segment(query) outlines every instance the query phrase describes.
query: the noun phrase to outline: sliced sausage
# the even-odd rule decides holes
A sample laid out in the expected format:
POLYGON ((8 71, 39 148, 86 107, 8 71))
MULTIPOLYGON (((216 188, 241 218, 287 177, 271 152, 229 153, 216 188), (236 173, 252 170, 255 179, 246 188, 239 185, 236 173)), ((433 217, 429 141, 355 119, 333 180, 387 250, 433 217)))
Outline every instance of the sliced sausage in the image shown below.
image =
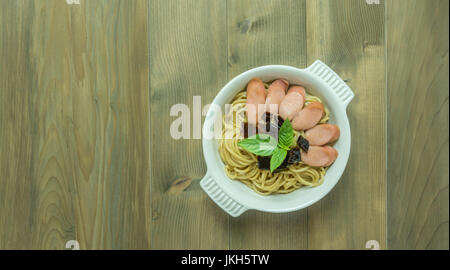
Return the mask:
POLYGON ((340 134, 340 130, 338 126, 337 125, 329 124, 319 124, 310 129, 305 132, 305 137, 309 142, 310 145, 317 146, 324 145, 335 141, 339 138, 340 134))
POLYGON ((295 115, 292 121, 292 125, 295 130, 305 130, 309 129, 313 127, 319 122, 323 115, 324 111, 324 107, 322 103, 318 102, 315 101, 308 104, 308 105, 295 115))
POLYGON ((248 101, 245 107, 248 121, 248 124, 253 126, 257 126, 258 113, 256 104, 248 103, 248 101))
POLYGON ((253 78, 247 85, 247 93, 246 110, 248 121, 251 124, 256 125, 258 120, 263 114, 265 109, 265 105, 266 95, 264 84, 261 80, 257 78, 253 78))
POLYGON ((306 164, 313 167, 323 167, 328 165, 333 158, 334 153, 324 147, 320 146, 310 146, 308 150, 308 152, 301 150, 301 161, 302 161, 306 164))
POLYGON ((279 111, 280 116, 284 119, 289 118, 287 119, 292 120, 295 115, 302 109, 306 99, 306 93, 304 87, 300 86, 293 86, 291 87, 290 87, 286 95, 283 99, 280 104, 279 111))
POLYGON ((270 112, 271 114, 278 115, 278 109, 281 102, 285 96, 288 85, 287 81, 285 80, 278 79, 273 82, 272 83, 269 87, 267 96, 266 101, 266 112, 270 112))
POLYGON ((323 148, 328 152, 330 156, 330 160, 329 161, 325 166, 327 166, 327 167, 334 163, 334 162, 337 158, 338 157, 338 153, 336 149, 330 146, 324 146, 323 148))

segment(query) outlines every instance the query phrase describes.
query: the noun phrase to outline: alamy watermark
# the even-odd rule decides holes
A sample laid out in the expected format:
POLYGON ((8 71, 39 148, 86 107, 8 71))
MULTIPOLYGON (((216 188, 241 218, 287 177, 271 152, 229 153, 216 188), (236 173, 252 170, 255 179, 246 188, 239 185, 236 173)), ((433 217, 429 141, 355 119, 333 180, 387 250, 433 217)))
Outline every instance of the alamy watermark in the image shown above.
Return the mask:
POLYGON ((80 4, 80 0, 66 0, 66 3, 70 5, 75 5, 73 4, 79 5, 80 4))
POLYGON ((380 4, 380 0, 365 0, 367 4, 371 5, 372 4, 380 4))
MULTIPOLYGON (((366 242, 365 247, 366 249, 375 250, 380 250, 380 245, 378 241, 376 240, 370 240, 366 242)), ((67 249, 76 250, 80 250, 80 245, 78 241, 76 240, 70 240, 66 242, 65 247, 67 249)))
POLYGON ((375 250, 380 250, 380 245, 378 241, 376 240, 371 240, 367 241, 365 246, 367 250, 368 249, 375 250))
POLYGON ((237 104, 239 105, 226 104, 222 107, 216 104, 207 104, 202 107, 201 96, 193 96, 192 111, 187 104, 176 104, 171 107, 169 113, 171 117, 174 117, 170 125, 170 134, 172 138, 176 140, 183 139, 200 139, 204 138, 211 139, 230 139, 247 137, 260 132, 271 134, 277 139, 278 133, 278 118, 271 115, 267 112, 275 111, 278 112, 278 104, 272 104, 268 106, 264 104, 237 104), (202 129, 202 118, 206 116, 205 123, 202 129), (250 121, 246 122, 246 116, 250 121))
POLYGON ((78 241, 76 240, 70 240, 66 242, 65 247, 67 249, 76 250, 80 250, 80 246, 78 241))

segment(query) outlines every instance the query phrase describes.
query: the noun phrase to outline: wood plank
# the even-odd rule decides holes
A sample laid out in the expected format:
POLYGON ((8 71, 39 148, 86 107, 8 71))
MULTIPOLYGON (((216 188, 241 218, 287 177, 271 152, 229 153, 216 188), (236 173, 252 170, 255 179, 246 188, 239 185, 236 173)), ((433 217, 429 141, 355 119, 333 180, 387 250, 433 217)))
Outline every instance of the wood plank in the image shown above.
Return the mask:
POLYGON ((449 60, 448 56, 449 44, 449 2, 444 0, 428 1, 408 1, 407 5, 400 1, 389 1, 387 7, 387 45, 388 131, 388 232, 388 245, 390 249, 449 249, 449 166, 449 60))
POLYGON ((125 3, 121 1, 81 1, 81 5, 68 5, 65 1, 51 0, 23 1, 2 1, 2 35, 9 35, 12 39, 2 39, 2 88, 2 131, 10 142, 2 143, 2 149, 13 154, 14 161, 1 159, 1 178, 3 188, 1 211, 14 213, 5 226, 1 225, 2 247, 13 248, 64 249, 67 240, 78 240, 82 249, 97 249, 150 248, 149 218, 150 210, 148 198, 149 188, 149 153, 148 134, 149 124, 147 36, 147 1, 141 0, 125 3))
POLYGON ((386 166, 385 151, 386 145, 385 130, 385 62, 384 53, 385 49, 384 24, 384 2, 370 5, 363 1, 356 0, 336 1, 329 0, 323 1, 307 0, 307 30, 308 64, 313 63, 316 59, 320 59, 336 71, 349 84, 356 96, 347 109, 352 135, 352 147, 347 167, 339 183, 323 200, 308 208, 308 220, 309 226, 308 249, 365 249, 365 245, 368 240, 378 240, 381 249, 386 249, 386 166))
MULTIPOLYGON (((206 172, 200 139, 173 139, 170 134, 170 124, 179 117, 170 116, 170 108, 176 104, 187 104, 190 109, 191 119, 193 119, 193 96, 201 96, 203 106, 209 104, 226 82, 226 1, 216 0, 170 0, 168 1, 150 1, 149 16, 150 40, 150 77, 151 99, 151 167, 152 235, 152 249, 228 249, 228 216, 200 189, 199 182, 206 172), (193 178, 192 184, 178 195, 170 195, 166 193, 171 183, 183 175, 193 178)), ((190 138, 194 132, 191 126, 190 138)))
MULTIPOLYGON (((306 21, 305 1, 278 0, 250 1, 229 0, 227 9, 228 17, 228 80, 253 67, 270 64, 284 64, 302 68, 306 66, 306 21)), ((307 221, 306 210, 285 214, 271 214, 252 211, 246 212, 241 217, 231 219, 230 226, 230 248, 235 249, 307 249, 307 221)))
MULTIPOLYGON (((32 75, 33 70, 29 58, 31 45, 29 41, 31 30, 24 27, 30 25, 32 12, 24 9, 24 2, 11 0, 0 2, 0 104, 0 213, 0 249, 23 249, 31 247, 31 228, 29 224, 32 210, 32 188, 30 184, 32 164, 32 138, 33 128, 32 90, 34 82, 32 75)), ((69 237, 73 237, 74 233, 68 233, 69 237)))

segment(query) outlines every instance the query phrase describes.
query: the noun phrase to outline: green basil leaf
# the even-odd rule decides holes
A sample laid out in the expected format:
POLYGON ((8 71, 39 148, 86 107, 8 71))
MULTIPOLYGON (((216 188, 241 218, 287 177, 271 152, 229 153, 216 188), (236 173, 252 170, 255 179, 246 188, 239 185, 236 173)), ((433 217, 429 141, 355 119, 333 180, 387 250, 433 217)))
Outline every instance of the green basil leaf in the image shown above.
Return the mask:
POLYGON ((271 136, 267 134, 257 134, 250 137, 239 142, 238 141, 238 146, 256 155, 263 156, 270 156, 272 153, 277 147, 277 143, 276 139, 271 136))
POLYGON ((278 143, 279 147, 284 148, 282 149, 288 150, 292 143, 294 136, 294 134, 292 126, 288 118, 285 119, 287 120, 285 120, 280 128, 278 136, 278 143))
POLYGON ((273 152, 270 162, 270 168, 271 172, 273 172, 282 164, 285 159, 287 154, 287 150, 277 147, 273 152))

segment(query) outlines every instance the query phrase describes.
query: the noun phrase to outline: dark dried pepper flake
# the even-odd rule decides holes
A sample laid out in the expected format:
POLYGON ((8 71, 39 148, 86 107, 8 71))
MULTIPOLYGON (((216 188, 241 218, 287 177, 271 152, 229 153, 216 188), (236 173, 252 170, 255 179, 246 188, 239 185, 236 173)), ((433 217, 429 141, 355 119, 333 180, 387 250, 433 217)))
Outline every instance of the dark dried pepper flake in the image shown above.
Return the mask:
POLYGON ((280 128, 284 121, 280 116, 272 114, 268 112, 265 112, 264 116, 262 118, 259 123, 259 131, 262 133, 268 134, 272 136, 276 139, 278 139, 278 133, 280 128))
MULTIPOLYGON (((271 157, 269 156, 258 156, 258 168, 262 170, 270 170, 270 163, 271 157)), ((285 159, 285 161, 273 172, 276 173, 277 173, 287 168, 287 159, 285 159)))
POLYGON ((298 140, 297 141, 298 146, 303 150, 306 152, 308 152, 309 146, 309 141, 304 138, 303 136, 299 136, 298 140))
MULTIPOLYGON (((301 158, 301 156, 300 149, 296 148, 295 149, 289 150, 284 161, 283 162, 274 172, 275 173, 285 170, 290 165, 300 162, 301 158)), ((262 170, 270 170, 270 161, 271 157, 269 156, 258 156, 258 168, 262 170)))
POLYGON ((300 162, 301 158, 301 156, 300 149, 296 148, 289 151, 285 160, 290 166, 290 164, 294 164, 300 162))
POLYGON ((284 122, 284 119, 283 119, 278 115, 277 119, 278 121, 277 120, 278 126, 278 128, 279 130, 284 122))
POLYGON ((252 136, 258 134, 258 132, 256 126, 252 125, 253 124, 248 124, 246 121, 244 124, 243 122, 243 127, 241 129, 241 135, 245 138, 251 137, 252 136))
POLYGON ((270 156, 258 156, 258 168, 262 170, 270 170, 270 156))
POLYGON ((271 113, 267 112, 265 112, 265 122, 270 122, 272 118, 273 117, 271 113))
POLYGON ((277 125, 277 121, 275 117, 276 116, 269 113, 270 112, 265 112, 264 116, 262 118, 259 123, 259 132, 264 133, 270 135, 276 139, 278 139, 278 136, 279 128, 277 125))

